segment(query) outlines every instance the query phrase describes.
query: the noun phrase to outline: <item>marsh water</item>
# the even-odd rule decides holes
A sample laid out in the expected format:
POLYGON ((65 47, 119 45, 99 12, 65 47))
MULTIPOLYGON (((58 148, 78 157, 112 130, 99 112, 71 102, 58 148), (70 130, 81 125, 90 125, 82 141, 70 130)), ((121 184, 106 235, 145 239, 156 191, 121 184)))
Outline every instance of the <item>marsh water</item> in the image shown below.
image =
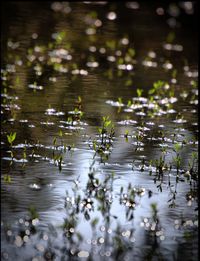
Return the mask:
POLYGON ((197 17, 195 3, 185 4, 170 4, 163 6, 133 2, 118 3, 100 2, 51 2, 47 3, 21 2, 3 3, 2 14, 2 31, 1 72, 2 76, 1 107, 1 222, 2 260, 94 260, 193 260, 197 260, 198 214, 197 204, 198 174, 195 154, 198 150, 198 128, 197 117, 198 107, 197 70, 198 62, 197 17), (101 130, 103 117, 107 117, 108 135, 111 127, 110 120, 114 125, 114 134, 110 133, 109 141, 101 142, 101 130), (38 213, 39 222, 33 222, 36 218, 32 217, 32 223, 37 223, 34 234, 30 233, 30 208, 38 213), (8 143, 7 135, 17 133, 12 145, 8 143), (90 190, 88 182, 96 180, 97 186, 90 190), (161 156, 166 165, 158 166, 161 156), (65 219, 70 226, 61 227, 65 219), (130 205, 132 195, 135 203, 130 205), (101 195, 95 189, 104 191, 101 195), (80 210, 74 210, 76 203, 80 210), (73 215, 77 221, 72 224, 73 215), (176 156, 181 161, 178 165, 176 156))

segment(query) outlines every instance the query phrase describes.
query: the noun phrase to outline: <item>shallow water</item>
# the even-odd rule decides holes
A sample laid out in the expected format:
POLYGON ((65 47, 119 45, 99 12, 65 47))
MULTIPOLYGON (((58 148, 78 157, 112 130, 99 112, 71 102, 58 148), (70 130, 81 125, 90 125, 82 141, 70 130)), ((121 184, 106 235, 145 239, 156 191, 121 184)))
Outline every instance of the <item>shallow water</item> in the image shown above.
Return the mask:
MULTIPOLYGON (((29 206, 34 206, 39 214, 42 231, 50 223, 58 227, 67 215, 65 206, 66 190, 72 197, 75 181, 78 181, 77 193, 84 197, 91 165, 94 159, 93 168, 102 184, 105 178, 113 172, 115 173, 113 186, 111 214, 116 216, 109 225, 114 231, 118 222, 123 230, 134 228, 134 251, 122 260, 127 260, 134 256, 136 260, 144 260, 144 255, 153 245, 146 240, 145 231, 141 224, 142 218, 151 216, 151 204, 156 202, 160 221, 164 231, 164 238, 161 239, 158 247, 165 260, 182 260, 179 248, 184 247, 188 260, 196 260, 197 256, 197 200, 196 196, 186 201, 186 194, 194 185, 194 191, 198 190, 196 180, 189 182, 181 173, 180 180, 176 185, 176 170, 173 165, 171 172, 164 172, 161 191, 158 187, 159 181, 154 182, 156 175, 155 168, 150 176, 149 160, 159 159, 162 145, 166 147, 166 163, 172 162, 175 155, 172 149, 174 145, 173 141, 181 143, 183 139, 187 139, 180 152, 182 174, 187 171, 192 152, 197 151, 197 137, 198 133, 197 116, 197 103, 198 99, 197 88, 190 81, 197 81, 197 38, 196 13, 188 15, 179 7, 180 14, 176 19, 177 27, 171 29, 167 22, 173 16, 166 12, 171 5, 164 7, 165 15, 160 16, 155 13, 158 6, 143 4, 137 10, 135 4, 114 3, 94 4, 86 2, 64 4, 65 8, 58 11, 53 10, 50 3, 41 3, 40 9, 36 3, 13 3, 4 4, 2 17, 3 29, 2 68, 7 71, 4 88, 2 92, 2 158, 1 162, 2 178, 1 192, 2 228, 8 223, 17 226, 15 221, 27 215, 29 206), (151 118, 148 113, 151 109, 147 107, 148 102, 143 99, 130 109, 127 105, 128 101, 137 98, 136 88, 143 89, 142 97, 148 97, 148 91, 157 80, 168 82, 178 100, 171 104, 172 113, 166 113, 166 109, 162 104, 164 112, 151 118), (103 162, 90 147, 92 140, 97 138, 98 129, 101 125, 103 116, 109 116, 115 126, 115 132, 112 144, 112 150, 108 159, 103 162), (133 187, 144 189, 144 195, 136 197, 136 205, 133 220, 127 220, 125 215, 126 209, 124 205, 119 204, 120 190, 122 186, 126 192, 129 182, 133 187), (52 154, 54 150, 53 140, 56 136, 58 147, 63 143, 73 148, 62 153, 63 159, 62 171, 55 165, 52 154), (81 110, 85 113, 77 125, 70 126, 66 121, 73 111, 78 97, 81 96, 81 110), (136 54, 133 59, 127 58, 125 70, 120 70, 117 62, 112 60, 124 57, 128 48, 134 48, 136 54), (14 161, 11 166, 10 148, 6 136, 11 132, 16 132, 17 136, 13 144, 14 161), (169 207, 171 195, 168 182, 169 174, 173 192, 176 186, 176 208, 169 207), (54 47, 48 45, 55 42, 51 34, 66 31, 64 39, 54 47), (171 45, 175 50, 167 50, 163 47, 170 32, 175 32, 175 38, 171 45), (96 26, 96 34, 88 35, 88 28, 95 28, 91 24, 95 18, 94 10, 102 26, 96 26), (141 129, 144 136, 141 145, 137 146, 136 136, 141 129), (175 228, 175 221, 181 222, 193 220, 182 227, 175 228), (110 20, 106 17, 112 10, 117 14, 117 19, 110 20), (118 47, 111 49, 107 40, 115 40, 118 47), (23 151, 26 146, 27 160, 23 168, 23 151), (188 241, 184 235, 188 230, 191 236, 188 241), (6 182, 4 178, 8 174, 11 178, 11 182, 6 182), (123 137, 127 129, 129 131, 128 140, 123 137), (181 96, 185 91, 188 95, 185 100, 181 96), (13 109, 6 109, 14 104, 18 106, 13 109), (164 138, 159 134, 159 130, 164 132, 164 138), (178 75, 172 76, 174 68, 178 75), (59 138, 60 129, 64 135, 59 138), (55 54, 55 49, 60 50, 59 54, 55 54), (143 159, 145 164, 141 172, 143 159), (57 64, 63 64, 64 69, 57 64), (51 55, 54 50, 53 61, 51 55), (127 44, 118 44, 122 41, 127 44), (178 44, 180 50, 176 50, 178 44), (121 97, 122 103, 118 103, 121 97), (193 259, 189 259, 192 253, 193 259)), ((41 256, 44 251, 34 251, 29 244, 23 248, 10 244, 2 231, 2 257, 6 260, 22 260, 21 255, 30 260, 35 256, 41 256), (5 254, 8 250, 9 256, 5 254)), ((82 248, 90 252, 90 244, 85 241, 93 236, 89 223, 81 213, 77 229, 85 238, 82 248)), ((99 217, 99 225, 104 222, 103 215, 97 210, 98 202, 94 197, 95 210, 90 213, 92 218, 99 217)), ((168 102, 164 93, 162 103, 168 102)), ((33 237, 32 241, 36 244, 38 239, 33 237)), ((99 260, 104 259, 100 251, 99 260)), ((98 227, 98 234, 102 233, 98 227)))

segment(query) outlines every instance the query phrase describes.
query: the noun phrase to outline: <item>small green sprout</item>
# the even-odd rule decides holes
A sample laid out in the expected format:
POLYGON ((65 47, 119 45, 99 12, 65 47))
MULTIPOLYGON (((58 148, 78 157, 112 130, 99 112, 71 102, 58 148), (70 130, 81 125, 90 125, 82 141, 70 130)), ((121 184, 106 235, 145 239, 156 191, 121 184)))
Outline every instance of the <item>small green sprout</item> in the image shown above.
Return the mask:
POLYGON ((118 97, 118 102, 121 106, 122 102, 122 98, 120 97, 118 97))
POLYGON ((92 229, 93 228, 95 228, 99 221, 99 219, 98 218, 94 218, 91 222, 92 229))
POLYGON ((125 86, 131 86, 133 82, 132 83, 132 79, 127 79, 125 83, 125 86))
POLYGON ((134 57, 136 52, 135 53, 135 49, 133 48, 129 48, 128 50, 128 54, 132 57, 134 57))
POLYGON ((128 130, 125 130, 125 132, 124 136, 126 140, 126 142, 128 142, 128 138, 129 132, 128 130))
POLYGON ((6 174, 8 175, 4 175, 4 181, 7 183, 11 183, 11 179, 10 175, 6 174))
POLYGON ((143 93, 143 89, 141 89, 137 88, 136 93, 137 91, 137 96, 140 97, 141 97, 142 93, 143 93))
POLYGON ((34 206, 30 206, 28 209, 31 220, 38 218, 39 218, 39 216, 38 212, 37 212, 35 207, 34 206))
POLYGON ((78 103, 81 103, 82 101, 82 100, 81 96, 78 96, 78 103))
POLYGON ((173 159, 176 165, 177 171, 177 175, 178 175, 181 164, 180 149, 181 151, 181 144, 178 143, 174 144, 174 146, 173 150, 176 154, 175 158, 174 156, 173 159))
POLYGON ((127 107, 131 107, 132 103, 132 101, 130 100, 128 100, 127 107))
POLYGON ((12 146, 12 144, 16 138, 16 132, 12 133, 12 131, 8 136, 7 134, 7 139, 10 145, 12 146))
POLYGON ((174 145, 173 149, 176 153, 180 152, 181 148, 181 144, 177 143, 175 144, 174 145))
POLYGON ((60 129, 58 134, 61 138, 63 135, 63 134, 62 130, 61 131, 60 129))

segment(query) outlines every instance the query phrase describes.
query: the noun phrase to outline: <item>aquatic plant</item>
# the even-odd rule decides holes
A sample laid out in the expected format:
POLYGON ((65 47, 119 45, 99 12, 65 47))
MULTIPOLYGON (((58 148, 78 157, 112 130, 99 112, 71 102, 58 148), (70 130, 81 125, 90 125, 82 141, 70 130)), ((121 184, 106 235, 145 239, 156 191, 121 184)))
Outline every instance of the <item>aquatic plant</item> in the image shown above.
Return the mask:
POLYGON ((67 113, 71 116, 68 116, 67 121, 67 123, 71 125, 72 126, 73 126, 81 121, 82 117, 83 117, 84 113, 85 112, 81 111, 82 107, 82 100, 80 96, 78 96, 78 98, 75 102, 74 110, 67 113))
POLYGON ((124 136, 127 143, 128 141, 129 130, 125 130, 125 133, 124 136))
POLYGON ((12 148, 12 145, 16 138, 16 132, 12 133, 12 131, 8 136, 7 134, 7 139, 9 143, 11 146, 12 148))
POLYGON ((142 89, 137 88, 136 90, 138 98, 139 96, 140 98, 144 90, 142 89))
POLYGON ((137 142, 136 141, 136 146, 135 151, 136 151, 140 148, 140 144, 141 145, 144 138, 144 135, 142 131, 138 130, 137 129, 135 137, 137 142))
POLYGON ((11 176, 7 174, 8 175, 4 175, 3 177, 5 182, 7 183, 11 183, 11 176))
POLYGON ((136 198, 136 193, 135 188, 133 188, 131 184, 130 182, 127 189, 127 193, 123 193, 123 187, 121 187, 120 194, 120 204, 124 204, 125 205, 127 210, 126 211, 126 218, 129 222, 130 221, 134 218, 134 212, 136 205, 136 201, 135 196, 136 198))
POLYGON ((196 173, 197 175, 197 167, 198 169, 197 165, 198 161, 198 156, 197 152, 192 152, 192 156, 188 163, 189 169, 189 174, 190 174, 192 178, 196 179, 197 178, 196 173))
POLYGON ((27 157, 27 152, 26 145, 27 141, 25 141, 25 145, 23 149, 23 159, 22 168, 26 167, 25 166, 25 164, 27 157))
POLYGON ((10 156, 11 154, 11 160, 10 165, 12 165, 14 156, 13 147, 12 149, 13 145, 14 140, 15 142, 16 136, 16 132, 12 133, 12 132, 8 135, 7 136, 7 140, 11 147, 10 156))
POLYGON ((61 146, 57 145, 57 140, 56 136, 53 140, 53 147, 54 145, 52 153, 54 162, 54 164, 58 166, 60 172, 62 170, 63 158, 63 152, 66 152, 66 145, 63 146, 63 140, 62 138, 63 134, 61 130, 60 130, 58 134, 61 139, 61 146), (55 152, 59 151, 58 152, 58 153, 55 152), (60 148, 62 149, 59 149, 60 148))
POLYGON ((174 144, 173 151, 175 152, 176 156, 174 157, 173 158, 174 161, 176 166, 177 172, 177 176, 179 173, 179 172, 181 164, 181 159, 180 155, 181 145, 179 143, 175 143, 177 144, 174 144))
POLYGON ((112 122, 109 118, 109 116, 106 116, 102 118, 102 125, 99 129, 98 127, 99 139, 101 140, 93 140, 92 143, 93 146, 92 147, 95 151, 95 153, 94 158, 96 154, 96 153, 100 155, 102 160, 108 159, 107 158, 111 151, 113 139, 115 133, 114 128, 114 126, 112 122))

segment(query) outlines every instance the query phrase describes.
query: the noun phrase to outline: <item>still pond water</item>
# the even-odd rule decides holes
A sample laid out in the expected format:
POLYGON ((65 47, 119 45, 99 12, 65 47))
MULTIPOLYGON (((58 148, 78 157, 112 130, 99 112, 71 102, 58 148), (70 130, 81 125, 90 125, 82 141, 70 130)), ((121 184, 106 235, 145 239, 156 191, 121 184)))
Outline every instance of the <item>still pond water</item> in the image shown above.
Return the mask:
POLYGON ((2 16, 2 50, 1 77, 2 81, 1 102, 2 129, 1 134, 1 239, 2 245, 1 252, 2 260, 174 260, 197 260, 198 215, 197 202, 198 171, 197 167, 198 137, 197 111, 198 101, 197 18, 194 3, 169 4, 165 6, 132 2, 119 3, 97 2, 52 2, 39 4, 32 2, 11 2, 3 5, 2 16))

